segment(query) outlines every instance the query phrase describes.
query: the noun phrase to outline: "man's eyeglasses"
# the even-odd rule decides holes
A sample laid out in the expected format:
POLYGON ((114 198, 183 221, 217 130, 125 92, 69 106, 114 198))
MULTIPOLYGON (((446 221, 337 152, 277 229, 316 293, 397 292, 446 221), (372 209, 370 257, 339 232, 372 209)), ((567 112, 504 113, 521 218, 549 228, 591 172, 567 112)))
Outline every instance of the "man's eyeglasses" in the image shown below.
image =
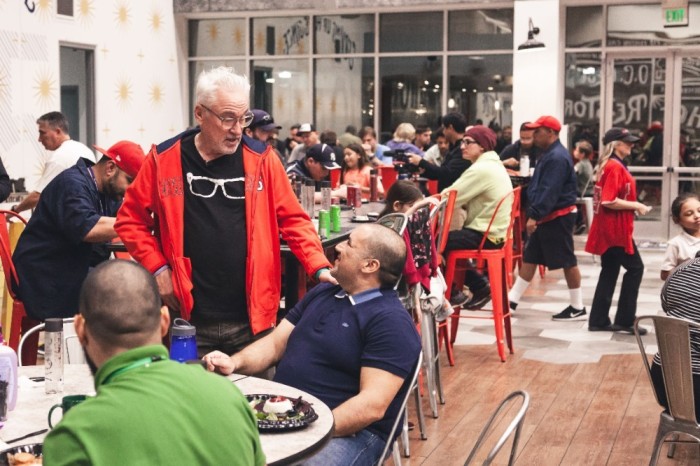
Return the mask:
POLYGON ((223 117, 218 114, 205 105, 200 104, 202 107, 211 113, 220 120, 222 128, 225 130, 229 130, 233 128, 237 122, 240 124, 241 128, 245 128, 249 126, 252 122, 254 118, 254 114, 250 111, 246 111, 243 116, 239 117, 223 117))
POLYGON ((476 144, 478 143, 474 140, 470 139, 462 139, 461 144, 467 146, 471 144, 476 144))
POLYGON ((224 196, 229 199, 241 200, 246 198, 243 196, 236 196, 231 193, 237 193, 236 186, 238 184, 238 191, 243 192, 244 182, 244 177, 228 179, 215 179, 207 177, 194 175, 190 172, 187 172, 186 177, 191 193, 196 196, 206 198, 212 198, 220 186, 224 196))

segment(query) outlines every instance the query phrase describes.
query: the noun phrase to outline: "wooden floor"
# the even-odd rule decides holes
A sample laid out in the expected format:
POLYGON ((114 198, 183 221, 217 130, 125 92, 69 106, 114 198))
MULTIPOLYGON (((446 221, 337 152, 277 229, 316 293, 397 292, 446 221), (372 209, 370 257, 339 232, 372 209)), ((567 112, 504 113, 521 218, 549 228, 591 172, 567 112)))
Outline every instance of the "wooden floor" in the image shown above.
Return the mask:
MULTIPOLYGON (((494 346, 460 346, 455 348, 457 363, 455 367, 443 366, 442 373, 446 404, 439 406, 439 419, 431 418, 427 397, 423 397, 423 409, 426 416, 427 440, 421 440, 417 425, 410 433, 411 458, 402 458, 403 465, 462 465, 487 419, 501 400, 514 390, 523 389, 530 394, 530 407, 526 416, 515 464, 544 466, 551 465, 645 465, 649 462, 660 411, 638 354, 603 356, 598 364, 551 364, 522 358, 516 353, 503 364, 499 360, 494 346)), ((700 465, 700 448, 694 444, 682 444, 677 447, 674 459, 667 459, 665 446, 658 465, 700 465)), ((507 464, 510 442, 501 452, 493 464, 507 464)), ((414 402, 409 401, 409 418, 416 422, 414 402)))

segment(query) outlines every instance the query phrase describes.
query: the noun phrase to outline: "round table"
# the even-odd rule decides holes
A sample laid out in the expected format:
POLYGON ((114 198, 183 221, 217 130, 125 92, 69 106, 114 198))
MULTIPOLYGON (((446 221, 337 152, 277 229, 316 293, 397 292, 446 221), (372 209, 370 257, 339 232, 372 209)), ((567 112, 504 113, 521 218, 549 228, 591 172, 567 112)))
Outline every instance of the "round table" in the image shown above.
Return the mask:
MULTIPOLYGON (((260 433, 262 447, 269 465, 293 464, 311 456, 325 445, 331 439, 334 423, 332 411, 321 401, 307 393, 286 385, 262 379, 234 374, 228 377, 244 394, 274 394, 296 398, 300 396, 312 405, 319 418, 305 429, 281 433, 260 433)), ((94 381, 87 365, 79 364, 69 364, 64 367, 64 388, 63 393, 49 395, 45 393, 43 381, 33 382, 28 377, 44 377, 44 366, 25 366, 18 368, 20 376, 16 408, 8 413, 8 418, 0 433, 3 439, 12 439, 48 428, 47 417, 49 409, 55 404, 61 403, 62 397, 75 394, 94 394, 94 381)), ((0 450, 19 445, 41 442, 47 433, 46 432, 15 442, 9 446, 0 440, 0 450)), ((60 414, 54 413, 54 425, 60 418, 60 414)))

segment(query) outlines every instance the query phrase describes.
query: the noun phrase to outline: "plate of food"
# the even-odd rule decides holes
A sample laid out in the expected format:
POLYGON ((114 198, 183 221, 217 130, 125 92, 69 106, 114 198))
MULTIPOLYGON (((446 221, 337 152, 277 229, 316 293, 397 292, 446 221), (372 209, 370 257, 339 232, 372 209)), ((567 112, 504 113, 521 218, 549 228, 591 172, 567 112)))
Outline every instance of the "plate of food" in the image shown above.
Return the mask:
POLYGON ((370 217, 367 215, 357 215, 351 218, 351 222, 356 223, 366 223, 373 222, 377 219, 376 218, 374 219, 370 217))
POLYGON ((36 443, 17 446, 0 452, 0 466, 19 466, 42 465, 42 443, 36 443))
POLYGON ((280 432, 305 428, 319 417, 309 403, 300 397, 295 399, 272 394, 253 394, 245 396, 253 410, 257 419, 259 432, 280 432))

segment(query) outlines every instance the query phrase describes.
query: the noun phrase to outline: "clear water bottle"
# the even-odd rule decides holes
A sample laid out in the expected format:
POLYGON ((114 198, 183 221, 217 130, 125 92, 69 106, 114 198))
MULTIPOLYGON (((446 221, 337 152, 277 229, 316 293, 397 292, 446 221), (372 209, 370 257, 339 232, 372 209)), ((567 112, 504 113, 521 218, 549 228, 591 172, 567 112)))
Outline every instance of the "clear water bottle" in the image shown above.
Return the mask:
POLYGON ((6 345, 0 332, 0 427, 2 427, 7 418, 7 412, 13 410, 16 404, 17 390, 17 365, 18 367, 17 355, 13 349, 6 345))
POLYGON ((308 179, 303 187, 303 202, 302 206, 309 216, 310 218, 314 219, 314 204, 315 184, 314 180, 308 179))
POLYGON ((378 173, 376 169, 372 169, 370 172, 370 202, 376 202, 379 200, 378 193, 378 173))
POLYGON ((322 181, 321 193, 322 201, 321 206, 321 210, 330 211, 331 203, 331 185, 330 181, 322 181))
POLYGON ((197 359, 196 328, 184 319, 176 318, 173 323, 171 330, 170 359, 183 363, 187 361, 197 359))
POLYGON ((529 157, 527 154, 523 154, 520 159, 520 166, 519 175, 525 177, 529 176, 530 174, 530 162, 529 157))
POLYGON ((45 393, 50 394, 59 393, 63 392, 63 320, 59 318, 50 318, 45 320, 45 357, 45 393))

